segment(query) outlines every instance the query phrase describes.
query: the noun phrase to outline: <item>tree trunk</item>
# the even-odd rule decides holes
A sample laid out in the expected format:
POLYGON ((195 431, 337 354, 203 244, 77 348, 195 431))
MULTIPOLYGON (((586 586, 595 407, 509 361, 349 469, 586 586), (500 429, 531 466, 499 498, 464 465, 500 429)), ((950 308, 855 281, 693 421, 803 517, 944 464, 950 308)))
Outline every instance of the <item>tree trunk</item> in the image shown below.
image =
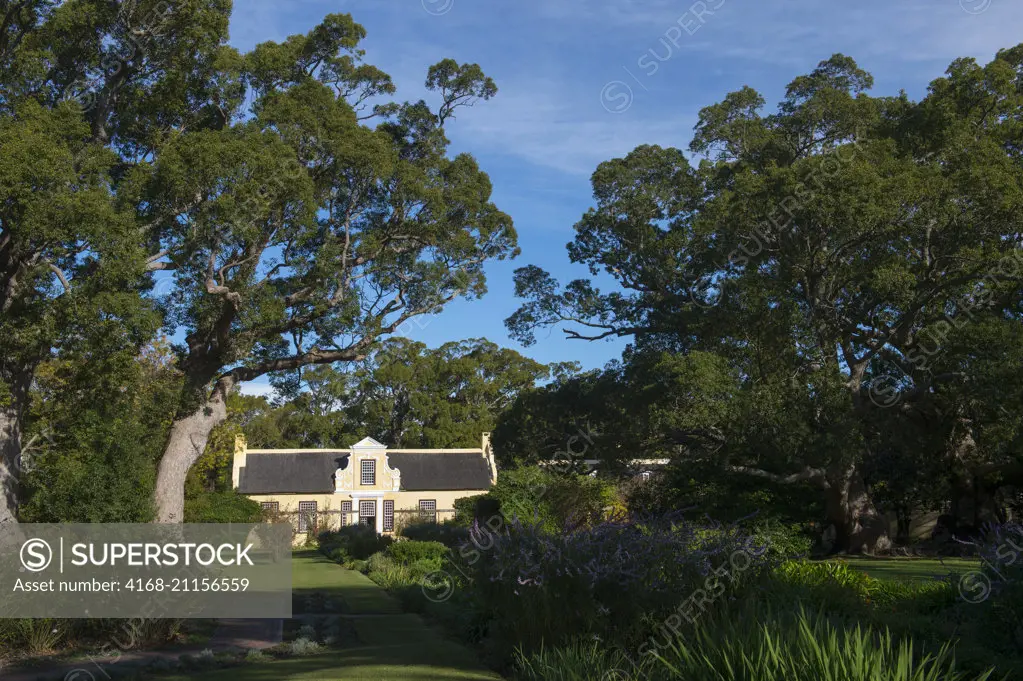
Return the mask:
POLYGON ((977 446, 972 434, 972 421, 961 416, 956 422, 949 440, 949 464, 952 508, 951 513, 955 518, 955 535, 973 536, 986 524, 1004 522, 1005 514, 996 497, 998 485, 992 485, 991 481, 980 475, 975 461, 977 446))
POLYGON ((828 521, 834 525, 836 533, 834 549, 839 552, 872 554, 890 549, 891 543, 888 532, 888 523, 875 507, 861 473, 854 463, 830 468, 827 476, 828 486, 825 492, 825 505, 828 521))
POLYGON ((911 539, 910 533, 912 521, 912 510, 908 507, 904 505, 900 505, 896 507, 897 525, 896 542, 904 546, 910 543, 911 539))
POLYGON ((824 494, 827 522, 834 528, 835 536, 832 549, 839 552, 871 554, 891 548, 887 521, 877 511, 857 464, 835 464, 827 469, 807 467, 801 472, 788 475, 782 475, 744 466, 726 466, 726 470, 771 480, 780 484, 806 482, 821 490, 824 494))
POLYGON ((208 398, 192 413, 175 419, 171 428, 168 442, 160 462, 155 488, 156 522, 174 524, 183 522, 184 510, 184 488, 187 475, 191 467, 203 453, 212 430, 227 419, 226 400, 234 381, 223 377, 215 385, 208 398))
POLYGON ((17 516, 19 507, 20 475, 22 464, 22 436, 30 382, 31 372, 22 372, 4 381, 9 389, 8 399, 0 407, 0 492, 2 496, 0 503, 0 546, 7 546, 9 542, 16 542, 22 538, 17 516))

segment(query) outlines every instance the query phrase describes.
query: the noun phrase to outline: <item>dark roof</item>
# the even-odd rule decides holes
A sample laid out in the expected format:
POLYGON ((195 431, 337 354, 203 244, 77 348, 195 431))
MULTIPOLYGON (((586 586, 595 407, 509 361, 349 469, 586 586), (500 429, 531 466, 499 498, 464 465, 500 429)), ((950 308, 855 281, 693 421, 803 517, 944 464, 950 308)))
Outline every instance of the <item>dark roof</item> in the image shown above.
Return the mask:
POLYGON ((246 494, 304 493, 320 493, 325 494, 334 492, 334 474, 336 470, 347 466, 348 455, 336 452, 302 452, 298 453, 247 454, 246 465, 240 469, 239 492, 246 494))
POLYGON ((434 490, 481 490, 488 489, 491 483, 488 463, 481 453, 413 453, 391 452, 387 455, 390 467, 399 469, 401 473, 401 489, 411 491, 434 490))
MULTIPOLYGON (((334 475, 336 470, 347 466, 349 454, 336 452, 309 451, 297 453, 249 453, 246 458, 246 465, 240 469, 239 492, 246 494, 279 494, 294 493, 325 494, 334 493, 334 475)), ((480 453, 435 453, 389 452, 387 456, 390 466, 399 469, 401 474, 401 490, 414 491, 441 490, 487 490, 491 483, 488 463, 480 453)))

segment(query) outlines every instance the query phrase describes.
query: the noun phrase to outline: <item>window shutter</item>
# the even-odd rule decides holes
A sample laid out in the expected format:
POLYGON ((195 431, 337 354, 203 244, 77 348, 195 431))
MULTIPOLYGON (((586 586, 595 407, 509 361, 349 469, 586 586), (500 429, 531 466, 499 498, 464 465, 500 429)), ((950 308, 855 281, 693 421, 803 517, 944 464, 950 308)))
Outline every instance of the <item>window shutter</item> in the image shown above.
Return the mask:
POLYGON ((344 501, 341 505, 341 526, 345 526, 351 522, 352 502, 350 501, 344 501))

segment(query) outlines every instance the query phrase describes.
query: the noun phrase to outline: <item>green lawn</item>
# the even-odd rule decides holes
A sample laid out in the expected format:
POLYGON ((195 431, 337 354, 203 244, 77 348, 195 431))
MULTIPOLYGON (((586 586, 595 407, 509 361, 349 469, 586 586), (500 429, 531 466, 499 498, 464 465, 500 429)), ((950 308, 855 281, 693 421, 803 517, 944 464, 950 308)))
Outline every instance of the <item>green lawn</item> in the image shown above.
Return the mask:
POLYGON ((325 605, 329 611, 349 615, 357 639, 320 654, 181 676, 159 677, 167 681, 182 681, 196 679, 203 681, 400 681, 496 680, 502 677, 485 669, 470 650, 445 638, 438 630, 427 626, 417 615, 401 614, 397 601, 362 574, 341 568, 315 551, 296 552, 293 563, 293 583, 297 614, 320 612, 325 605))
POLYGON ((874 578, 885 579, 919 581, 926 581, 946 576, 950 571, 965 572, 977 569, 979 562, 975 559, 954 558, 936 559, 908 558, 879 558, 857 557, 841 559, 852 567, 861 570, 874 578))

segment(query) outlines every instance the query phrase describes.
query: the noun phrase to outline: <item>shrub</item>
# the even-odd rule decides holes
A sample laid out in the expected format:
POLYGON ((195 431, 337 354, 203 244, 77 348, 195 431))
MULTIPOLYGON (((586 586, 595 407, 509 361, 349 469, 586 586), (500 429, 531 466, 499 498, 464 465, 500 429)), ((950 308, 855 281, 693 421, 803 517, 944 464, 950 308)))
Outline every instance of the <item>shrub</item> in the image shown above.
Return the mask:
POLYGON ((324 551, 325 555, 333 561, 339 564, 346 564, 352 559, 346 548, 340 546, 335 548, 329 548, 328 550, 324 551))
POLYGON ((263 512, 260 504, 232 490, 224 492, 204 492, 195 497, 185 499, 184 521, 190 523, 259 523, 263 518, 263 512))
POLYGON ((261 651, 256 649, 249 649, 245 655, 246 662, 255 664, 267 662, 271 659, 261 651))
POLYGON ((1000 648, 1011 650, 1015 652, 1023 651, 1023 558, 1020 554, 1023 543, 1023 524, 1013 523, 990 525, 985 528, 983 540, 977 544, 982 566, 991 568, 991 572, 971 573, 963 576, 956 583, 963 598, 979 604, 981 616, 1000 648))
POLYGON ((309 655, 319 651, 320 645, 315 641, 305 638, 298 638, 290 643, 288 650, 292 656, 302 656, 309 655))
POLYGON ((500 513, 500 500, 491 493, 461 498, 454 501, 455 514, 454 523, 468 528, 475 520, 483 524, 492 517, 500 513))
POLYGON ((557 646, 580 636, 596 635, 610 641, 635 641, 645 630, 643 623, 650 618, 662 619, 696 589, 711 588, 711 581, 726 575, 736 592, 766 572, 767 562, 754 554, 745 538, 732 531, 700 532, 701 528, 690 525, 605 523, 564 534, 547 534, 540 525, 511 524, 508 534, 496 535, 493 548, 474 564, 475 584, 483 608, 494 620, 497 640, 518 642, 528 654, 542 643, 557 646))
POLYGON ((454 547, 462 544, 468 539, 468 529, 454 521, 446 521, 439 523, 426 521, 421 523, 417 521, 408 524, 399 529, 399 536, 415 541, 434 542, 439 542, 449 547, 454 547))
POLYGON ((808 526, 801 523, 786 523, 773 519, 769 519, 759 523, 755 523, 752 533, 757 543, 767 545, 769 554, 778 558, 792 558, 808 556, 813 548, 815 541, 808 526))
POLYGON ((331 552, 342 548, 348 560, 365 560, 375 553, 385 550, 393 541, 389 536, 378 535, 373 527, 364 525, 352 525, 333 531, 322 532, 318 535, 319 549, 331 558, 331 552))
POLYGON ((617 498, 617 490, 612 482, 579 474, 562 474, 536 467, 524 467, 504 472, 487 496, 499 502, 501 512, 507 522, 517 517, 520 521, 539 525, 551 533, 561 532, 568 528, 596 523, 609 519, 606 509, 622 508, 617 498))
POLYGON ((396 564, 387 551, 374 554, 368 559, 367 563, 368 573, 381 572, 385 572, 391 570, 396 564))
POLYGON ((0 619, 0 649, 19 650, 34 655, 55 651, 59 643, 63 640, 68 629, 67 623, 61 620, 45 618, 33 619, 0 619))
POLYGON ((442 560, 449 554, 450 549, 442 543, 434 541, 421 541, 408 540, 397 542, 388 547, 387 552, 394 561, 403 565, 408 565, 421 560, 442 560))

